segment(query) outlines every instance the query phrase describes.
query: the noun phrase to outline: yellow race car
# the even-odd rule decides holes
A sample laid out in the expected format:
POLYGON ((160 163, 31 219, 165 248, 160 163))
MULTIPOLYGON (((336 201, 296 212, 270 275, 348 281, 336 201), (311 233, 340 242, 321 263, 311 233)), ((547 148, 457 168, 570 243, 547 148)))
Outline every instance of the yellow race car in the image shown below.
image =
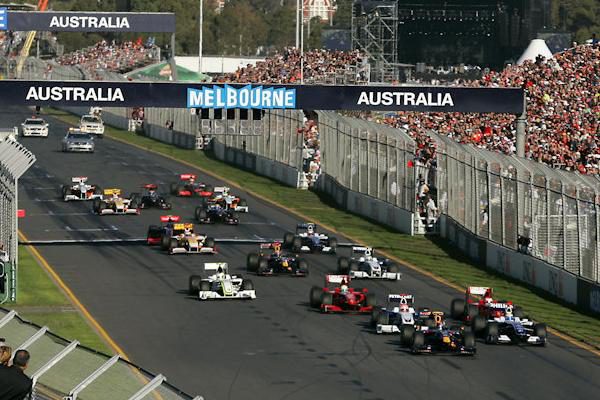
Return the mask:
POLYGON ((93 206, 93 210, 96 214, 100 215, 123 214, 129 214, 140 215, 140 198, 136 195, 131 195, 130 198, 125 198, 121 197, 121 190, 116 188, 112 188, 103 190, 103 199, 94 199, 93 206))

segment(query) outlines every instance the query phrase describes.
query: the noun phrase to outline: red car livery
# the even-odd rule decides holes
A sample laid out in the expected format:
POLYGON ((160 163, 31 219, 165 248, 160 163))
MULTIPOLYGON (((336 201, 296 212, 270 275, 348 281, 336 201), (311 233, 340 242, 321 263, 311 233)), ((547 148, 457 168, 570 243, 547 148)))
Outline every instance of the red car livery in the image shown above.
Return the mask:
POLYGON ((180 181, 176 183, 172 183, 170 186, 170 190, 171 194, 176 196, 183 197, 193 197, 191 196, 209 197, 213 195, 214 188, 210 185, 203 183, 196 183, 196 175, 192 174, 180 174, 180 181))
POLYGON ((311 307, 318 308, 323 312, 330 313, 371 313, 376 305, 376 299, 374 293, 369 293, 366 288, 358 289, 348 287, 351 278, 347 275, 326 275, 326 287, 322 288, 316 286, 311 289, 310 296, 310 303, 311 307))

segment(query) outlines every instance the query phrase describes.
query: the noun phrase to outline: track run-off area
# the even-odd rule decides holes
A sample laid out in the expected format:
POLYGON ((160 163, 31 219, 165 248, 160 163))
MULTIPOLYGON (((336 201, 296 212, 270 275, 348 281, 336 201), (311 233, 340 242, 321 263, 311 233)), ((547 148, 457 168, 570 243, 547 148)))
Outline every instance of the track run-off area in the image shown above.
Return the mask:
MULTIPOLYGON (((401 346, 397 335, 376 335, 369 325, 369 315, 325 315, 308 307, 310 287, 324 284, 324 275, 336 271, 336 255, 306 255, 311 273, 307 278, 273 277, 252 277, 258 298, 251 301, 200 301, 187 295, 188 276, 203 273, 203 262, 227 261, 231 272, 245 275, 246 254, 257 250, 259 245, 219 243, 217 256, 169 255, 142 243, 106 244, 38 245, 39 252, 129 358, 150 371, 164 374, 170 383, 191 394, 200 394, 206 399, 366 399, 563 399, 596 398, 600 390, 600 358, 550 334, 547 347, 490 346, 478 341, 476 357, 414 356, 401 346)), ((70 126, 45 114, 50 124, 50 138, 18 138, 39 160, 19 181, 19 208, 26 210, 26 217, 19 220, 21 230, 29 240, 125 239, 144 238, 149 225, 159 223, 159 217, 168 213, 181 216, 183 221, 192 222, 197 199, 171 197, 172 211, 143 210, 140 216, 98 216, 92 213, 91 202, 62 202, 60 188, 74 176, 85 176, 103 188, 121 188, 125 194, 141 191, 142 184, 158 183, 164 192, 180 173, 194 172, 200 180, 219 186, 219 182, 174 161, 107 138, 97 140, 94 154, 61 153, 60 141, 70 126)), ((216 238, 281 239, 301 221, 285 211, 235 189, 234 193, 247 198, 250 214, 240 214, 240 226, 208 225, 195 228, 216 238)), ((449 312, 450 301, 462 294, 410 269, 401 267, 401 282, 354 281, 352 286, 369 288, 383 305, 389 293, 413 293, 417 304, 449 312)), ((1 115, 3 127, 17 126, 32 113, 27 107, 5 109, 1 115)), ((337 255, 349 255, 349 248, 340 248, 337 255)))

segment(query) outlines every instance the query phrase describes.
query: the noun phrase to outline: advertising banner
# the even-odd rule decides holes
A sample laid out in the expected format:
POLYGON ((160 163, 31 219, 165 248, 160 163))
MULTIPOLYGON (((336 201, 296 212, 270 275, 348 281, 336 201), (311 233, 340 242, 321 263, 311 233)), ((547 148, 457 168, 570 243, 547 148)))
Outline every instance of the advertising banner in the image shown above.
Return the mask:
POLYGON ((370 110, 393 111, 506 113, 519 114, 523 111, 523 90, 514 88, 467 88, 451 87, 362 86, 280 85, 224 85, 177 83, 87 81, 34 81, 6 80, 0 82, 0 105, 30 105, 85 106, 92 105, 120 107, 206 108, 221 109, 235 108, 242 109, 298 109, 321 110, 370 110))

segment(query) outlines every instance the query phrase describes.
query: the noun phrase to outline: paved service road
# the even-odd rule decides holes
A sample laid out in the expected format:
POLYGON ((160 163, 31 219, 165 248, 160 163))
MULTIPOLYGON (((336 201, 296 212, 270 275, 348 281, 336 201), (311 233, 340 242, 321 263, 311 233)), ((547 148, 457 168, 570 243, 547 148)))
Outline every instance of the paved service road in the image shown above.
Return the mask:
MULTIPOLYGON (((171 383, 190 393, 201 394, 207 399, 396 399, 403 397, 418 399, 550 399, 595 398, 600 391, 600 359, 553 336, 546 348, 487 346, 480 342, 476 358, 412 356, 399 347, 397 336, 376 336, 367 328, 367 316, 323 315, 308 308, 310 286, 322 285, 325 272, 335 270, 335 256, 308 256, 311 272, 309 278, 253 277, 258 297, 255 301, 201 302, 186 296, 188 275, 200 272, 204 261, 228 261, 233 272, 244 272, 245 257, 256 245, 221 245, 217 256, 169 256, 147 246, 70 245, 38 247, 41 252, 79 298, 133 361, 154 372, 165 374, 171 383)), ((126 193, 137 190, 142 183, 167 183, 189 169, 172 161, 108 139, 98 140, 96 154, 62 154, 56 150, 66 125, 50 118, 51 132, 49 139, 26 138, 22 142, 37 155, 38 162, 21 180, 20 207, 27 210, 27 218, 21 220, 21 228, 30 239, 67 238, 125 238, 144 237, 147 227, 163 213, 156 210, 144 210, 140 216, 97 216, 90 214, 90 203, 64 203, 58 200, 60 186, 74 175, 84 175, 104 187, 122 187, 126 193)), ((201 228, 215 237, 271 237, 280 238, 300 220, 255 198, 248 198, 251 214, 243 216, 240 227, 209 226, 201 228)), ((364 286, 376 293, 380 303, 390 293, 415 293, 418 305, 447 309, 455 291, 403 267, 403 280, 399 282, 365 282, 364 286)), ((189 219, 196 203, 189 199, 173 199, 174 213, 189 219)), ((28 115, 28 110, 15 108, 3 114, 3 125, 17 125, 28 115)))

